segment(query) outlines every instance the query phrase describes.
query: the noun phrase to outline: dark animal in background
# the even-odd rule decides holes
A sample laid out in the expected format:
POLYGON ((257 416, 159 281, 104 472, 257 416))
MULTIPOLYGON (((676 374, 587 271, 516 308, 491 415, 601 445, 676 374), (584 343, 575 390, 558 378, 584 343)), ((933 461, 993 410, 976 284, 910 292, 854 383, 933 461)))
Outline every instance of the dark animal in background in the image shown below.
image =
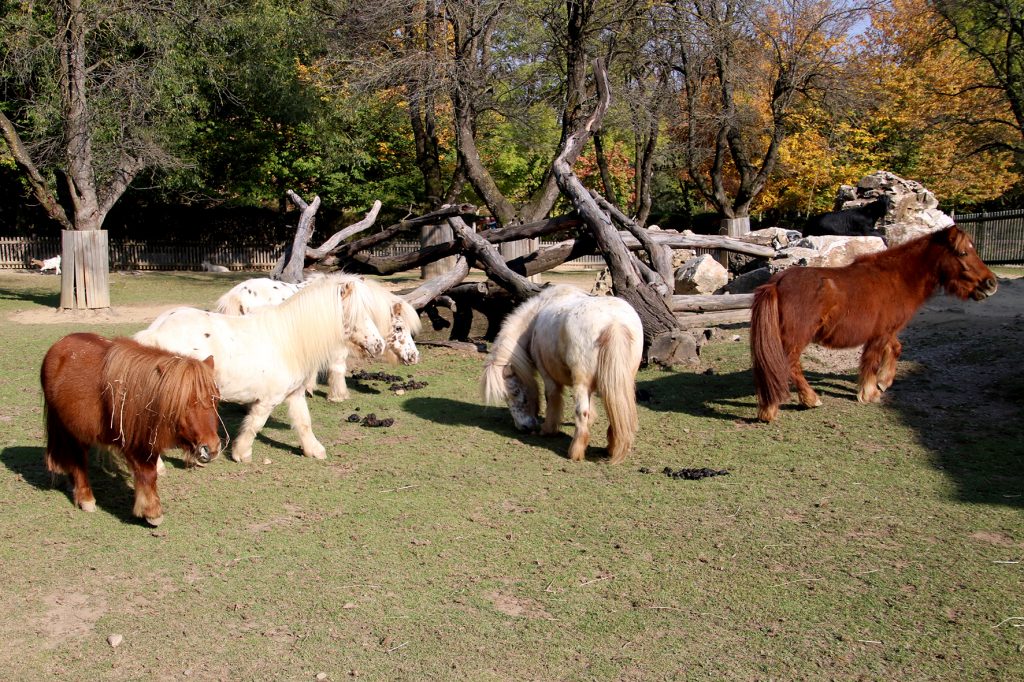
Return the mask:
POLYGON ((885 216, 891 204, 890 197, 884 195, 867 204, 853 208, 822 214, 809 219, 803 231, 803 236, 822 236, 829 235, 852 236, 869 236, 877 233, 876 226, 877 222, 885 216))
POLYGON ((156 484, 158 455, 165 449, 182 448, 188 464, 205 464, 220 452, 216 404, 220 397, 214 380, 213 357, 200 361, 142 345, 128 338, 107 339, 92 333, 74 333, 59 340, 46 352, 41 369, 46 435, 45 463, 50 472, 67 474, 72 481, 74 502, 85 511, 96 511, 95 498, 87 476, 89 446, 96 445, 120 450, 133 470, 135 491, 134 516, 143 517, 155 527, 164 519, 156 484))
POLYGON ((863 345, 858 384, 859 402, 879 402, 882 393, 892 384, 902 347, 896 336, 922 304, 941 286, 949 294, 965 299, 981 300, 997 291, 997 278, 979 257, 969 236, 954 226, 924 236, 888 250, 863 256, 845 268, 795 267, 779 272, 755 291, 751 322, 751 349, 759 419, 770 423, 777 415, 779 405, 790 397, 790 381, 795 384, 803 407, 816 407, 822 403, 803 375, 800 360, 801 352, 811 341, 830 348, 850 348, 863 345))

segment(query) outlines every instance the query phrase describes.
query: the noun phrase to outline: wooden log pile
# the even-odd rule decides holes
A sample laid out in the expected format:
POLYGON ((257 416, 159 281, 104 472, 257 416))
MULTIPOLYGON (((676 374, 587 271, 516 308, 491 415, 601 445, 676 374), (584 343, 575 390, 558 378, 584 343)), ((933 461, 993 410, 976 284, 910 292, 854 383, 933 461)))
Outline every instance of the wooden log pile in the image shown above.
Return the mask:
POLYGON ((551 167, 560 189, 576 209, 572 213, 536 222, 479 230, 484 221, 475 205, 445 205, 422 216, 411 216, 367 236, 381 207, 378 201, 364 219, 335 233, 318 247, 310 246, 318 197, 308 203, 290 191, 289 196, 302 213, 294 241, 275 269, 275 276, 293 282, 301 280, 303 268, 339 269, 349 272, 385 275, 416 269, 444 259, 454 259, 454 265, 403 296, 438 328, 448 324, 437 308, 452 310, 450 340, 461 343, 469 339, 473 310, 482 313, 488 320, 487 338, 494 338, 505 315, 515 304, 536 294, 542 288, 529 278, 586 255, 602 254, 608 266, 614 294, 632 304, 643 321, 646 360, 668 365, 696 363, 703 335, 689 330, 748 319, 751 295, 674 296, 673 249, 721 249, 756 257, 773 257, 776 251, 771 247, 734 238, 643 228, 600 195, 583 187, 569 163, 598 127, 610 103, 606 69, 600 60, 593 65, 597 97, 595 109, 582 127, 567 140, 551 167), (395 256, 377 256, 371 250, 401 236, 419 235, 422 227, 445 224, 450 228, 451 239, 435 239, 413 252, 395 256), (562 241, 507 260, 500 255, 498 244, 539 237, 560 237, 562 241), (481 269, 489 276, 486 282, 464 283, 472 267, 481 269))

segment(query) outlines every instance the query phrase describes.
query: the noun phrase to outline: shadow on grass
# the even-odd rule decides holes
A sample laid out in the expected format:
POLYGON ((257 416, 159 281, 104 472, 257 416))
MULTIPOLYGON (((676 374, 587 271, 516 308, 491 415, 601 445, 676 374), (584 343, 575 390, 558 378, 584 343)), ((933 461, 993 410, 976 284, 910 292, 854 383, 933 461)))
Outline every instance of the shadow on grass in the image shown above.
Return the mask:
POLYGON ((38 289, 22 289, 14 290, 6 288, 0 288, 0 299, 5 300, 29 302, 43 307, 54 308, 58 308, 60 301, 60 293, 47 291, 38 289))
MULTIPOLYGON (((406 401, 403 408, 426 420, 441 424, 476 427, 490 431, 499 436, 519 441, 532 447, 549 450, 568 461, 568 450, 575 427, 572 422, 563 421, 560 433, 549 436, 522 432, 516 429, 508 409, 503 406, 486 406, 438 397, 415 397, 406 401)), ((596 447, 592 443, 587 452, 586 461, 597 462, 608 459, 606 447, 596 447)), ((594 435, 604 436, 605 423, 597 422, 592 432, 592 440, 594 435)), ((567 400, 563 417, 571 414, 571 400, 567 400)))
MULTIPOLYGON (((674 412, 712 419, 752 422, 756 421, 756 404, 752 371, 746 370, 732 373, 673 372, 637 382, 638 403, 654 412, 674 412)), ((855 399, 856 375, 849 376, 804 372, 807 379, 819 394, 839 398, 855 399)), ((804 409, 796 402, 795 393, 793 399, 779 408, 783 411, 804 409)))
MULTIPOLYGON (((114 456, 93 452, 89 456, 88 477, 96 499, 97 507, 123 522, 138 525, 147 525, 145 521, 135 517, 130 513, 134 503, 134 491, 130 482, 131 474, 119 466, 122 461, 114 456)), ((66 476, 50 473, 44 465, 44 447, 7 447, 0 454, 0 461, 13 473, 20 476, 25 482, 40 490, 57 492, 65 497, 70 505, 74 505, 72 493, 66 476)))
MULTIPOLYGON (((954 402, 955 387, 939 387, 936 380, 925 371, 900 377, 888 397, 887 406, 896 411, 903 422, 917 433, 923 446, 931 452, 934 465, 943 472, 955 486, 955 498, 963 502, 1024 508, 1024 425, 1020 416, 1024 413, 1024 376, 1019 369, 1015 373, 981 386, 982 403, 968 406, 954 402)), ((964 367, 965 378, 971 377, 970 368, 964 367)))

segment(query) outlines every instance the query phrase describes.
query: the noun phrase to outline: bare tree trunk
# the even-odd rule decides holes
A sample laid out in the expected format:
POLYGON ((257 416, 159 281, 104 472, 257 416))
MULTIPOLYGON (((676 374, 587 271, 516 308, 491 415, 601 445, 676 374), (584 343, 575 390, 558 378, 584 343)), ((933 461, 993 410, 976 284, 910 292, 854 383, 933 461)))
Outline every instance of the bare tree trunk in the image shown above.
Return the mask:
POLYGON ((315 215, 320 205, 320 199, 318 195, 308 204, 293 191, 288 190, 287 195, 301 212, 295 236, 291 245, 282 256, 271 276, 284 282, 297 283, 303 281, 303 273, 308 242, 312 235, 314 228, 315 215))
MULTIPOLYGON (((630 258, 629 252, 606 214, 602 212, 590 194, 575 175, 562 153, 552 164, 560 187, 589 227, 606 259, 612 277, 614 294, 632 304, 640 317, 644 328, 645 354, 646 360, 667 364, 675 364, 684 360, 690 362, 696 359, 696 344, 692 336, 681 331, 664 298, 640 277, 630 258)), ((594 73, 598 95, 598 103, 583 129, 571 137, 567 149, 581 142, 576 137, 585 139, 599 124, 610 103, 610 90, 603 61, 594 60, 594 73)))

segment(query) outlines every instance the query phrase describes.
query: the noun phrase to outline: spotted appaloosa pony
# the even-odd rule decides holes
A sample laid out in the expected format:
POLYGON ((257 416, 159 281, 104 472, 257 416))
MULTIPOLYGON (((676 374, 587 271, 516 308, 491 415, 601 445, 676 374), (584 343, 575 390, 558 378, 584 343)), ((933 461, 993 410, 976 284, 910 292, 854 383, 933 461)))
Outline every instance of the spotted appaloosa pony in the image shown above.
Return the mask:
POLYGON ((803 407, 816 407, 822 403, 803 375, 799 357, 802 351, 811 341, 830 348, 850 348, 863 345, 858 384, 859 402, 877 402, 893 382, 902 347, 896 336, 915 312, 939 287, 958 298, 981 300, 997 291, 997 278, 979 257, 969 236, 954 226, 924 236, 884 251, 862 256, 853 263, 840 268, 794 267, 779 273, 755 291, 751 322, 751 347, 759 420, 769 422, 777 416, 779 405, 790 396, 790 380, 795 384, 803 407))
MULTIPOLYGON (((373 322, 385 340, 384 360, 389 363, 414 364, 419 363, 419 353, 413 338, 422 329, 418 312, 408 303, 375 280, 356 275, 337 273, 329 276, 341 281, 348 281, 362 290, 373 322)), ((295 284, 264 278, 255 278, 241 282, 218 299, 215 308, 217 312, 230 315, 246 315, 280 304, 322 276, 295 284)), ((362 356, 361 350, 350 341, 336 348, 328 367, 328 401, 337 402, 350 398, 345 379, 349 356, 362 356)), ((307 392, 312 393, 316 386, 317 376, 315 372, 306 383, 307 392)))
POLYGON ((532 431, 539 425, 539 397, 536 372, 543 378, 546 402, 546 416, 539 430, 546 435, 558 433, 562 418, 564 386, 572 387, 575 400, 575 433, 569 451, 571 461, 583 460, 590 438, 590 429, 596 416, 592 398, 596 392, 601 394, 609 420, 608 447, 611 464, 621 463, 632 448, 638 427, 635 393, 635 376, 641 361, 643 336, 641 321, 633 308, 620 298, 590 296, 572 286, 561 285, 547 288, 515 309, 505 320, 486 362, 482 382, 483 397, 490 403, 507 402, 518 429, 532 431))
POLYGON ((145 346, 126 338, 107 339, 94 334, 78 333, 66 336, 53 344, 44 357, 40 375, 44 399, 46 442, 45 463, 50 472, 67 474, 72 481, 74 502, 85 511, 94 512, 97 504, 87 476, 87 460, 90 446, 96 445, 119 450, 133 469, 135 493, 134 513, 156 527, 164 518, 157 487, 156 463, 162 450, 181 447, 189 464, 205 464, 220 452, 216 404, 219 396, 214 378, 212 357, 201 361, 145 346))
POLYGON ((349 338, 371 358, 383 352, 385 343, 373 323, 364 291, 350 282, 324 276, 281 304, 254 315, 231 316, 189 308, 179 308, 163 313, 146 329, 134 335, 139 342, 195 357, 215 356, 216 381, 223 400, 248 406, 248 413, 230 451, 233 461, 250 462, 253 443, 275 406, 287 401, 291 424, 298 434, 304 455, 319 459, 326 458, 326 449, 314 436, 304 388, 307 377, 328 363, 335 349, 349 338))

